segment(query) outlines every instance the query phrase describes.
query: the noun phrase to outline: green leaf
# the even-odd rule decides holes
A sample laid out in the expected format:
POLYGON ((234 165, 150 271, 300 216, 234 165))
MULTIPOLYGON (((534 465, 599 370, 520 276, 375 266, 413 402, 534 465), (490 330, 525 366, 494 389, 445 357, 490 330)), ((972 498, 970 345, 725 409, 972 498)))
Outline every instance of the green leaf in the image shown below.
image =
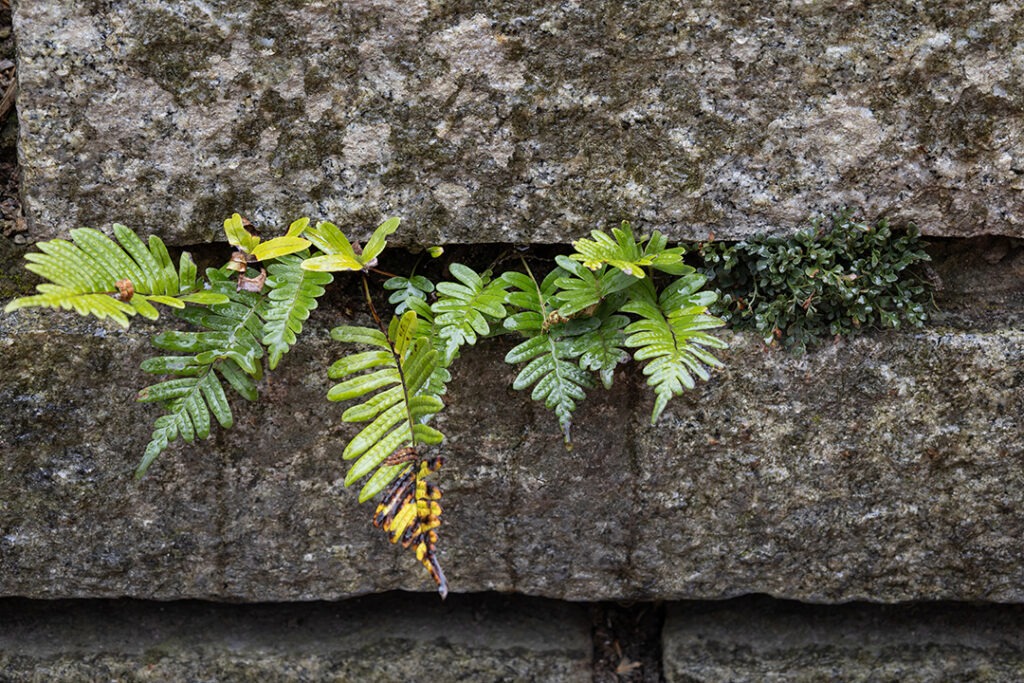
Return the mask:
POLYGON ((224 231, 229 243, 247 254, 252 254, 254 250, 260 242, 260 238, 249 233, 245 228, 243 224, 242 218, 238 213, 234 213, 232 216, 224 221, 224 231))
POLYGON ((489 272, 479 274, 464 265, 453 263, 449 267, 449 271, 459 282, 442 282, 435 287, 439 298, 429 307, 434 317, 433 325, 439 338, 443 344, 443 364, 446 368, 457 355, 461 347, 467 344, 474 345, 479 337, 491 335, 491 324, 504 318, 506 314, 504 303, 508 284, 502 279, 491 281, 489 272))
POLYGON ((363 269, 363 265, 356 257, 345 254, 330 254, 310 258, 303 261, 301 266, 304 270, 324 272, 353 271, 359 271, 363 269))
POLYGON ((356 460, 346 476, 346 486, 372 473, 370 481, 362 491, 380 492, 404 467, 383 464, 390 455, 403 448, 439 443, 444 438, 440 431, 424 425, 445 406, 436 392, 439 388, 429 380, 440 370, 437 350, 433 348, 430 337, 417 333, 422 326, 416 311, 409 310, 389 323, 387 335, 369 328, 339 327, 332 331, 332 337, 340 341, 385 347, 381 350, 362 351, 345 357, 331 365, 330 376, 345 380, 328 391, 329 400, 362 400, 346 410, 341 418, 346 422, 369 422, 345 447, 342 457, 356 460))
POLYGON ((703 380, 709 379, 708 367, 722 367, 722 363, 701 347, 726 348, 725 342, 702 332, 725 324, 719 319, 703 313, 707 308, 699 303, 708 297, 695 289, 702 283, 702 277, 689 274, 678 280, 664 290, 659 299, 650 283, 635 292, 635 297, 622 307, 623 311, 639 315, 640 319, 628 325, 624 331, 626 335, 625 346, 635 349, 634 358, 638 361, 647 361, 643 371, 655 393, 656 397, 651 423, 656 423, 670 399, 695 386, 694 375, 703 380))
POLYGON ((383 251, 387 244, 386 237, 394 233, 398 228, 400 223, 400 219, 396 217, 392 217, 383 223, 376 229, 367 243, 362 255, 361 260, 365 263, 370 263, 383 251))
POLYGON ((310 246, 310 241, 302 238, 289 236, 282 236, 261 243, 252 250, 251 254, 259 261, 265 261, 278 258, 282 256, 302 251, 310 246))

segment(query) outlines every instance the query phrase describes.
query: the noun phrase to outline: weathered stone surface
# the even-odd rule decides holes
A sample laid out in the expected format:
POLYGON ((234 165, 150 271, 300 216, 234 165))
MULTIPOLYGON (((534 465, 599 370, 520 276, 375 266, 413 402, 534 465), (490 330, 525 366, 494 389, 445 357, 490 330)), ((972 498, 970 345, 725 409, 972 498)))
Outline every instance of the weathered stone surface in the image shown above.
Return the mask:
POLYGON ((158 231, 177 244, 214 238, 224 217, 237 209, 270 229, 300 215, 334 220, 362 234, 386 214, 405 217, 404 243, 561 242, 624 217, 682 238, 738 238, 760 230, 793 230, 806 216, 847 204, 916 223, 932 235, 1024 234, 1024 9, 1016 2, 871 3, 859 0, 764 3, 562 3, 497 0, 467 4, 372 0, 343 3, 251 0, 190 3, 143 0, 21 0, 14 16, 19 49, 21 156, 32 239, 50 238, 82 224, 100 227, 117 221, 158 231))
POLYGON ((948 604, 905 606, 848 605, 824 607, 751 599, 717 604, 677 604, 670 607, 663 633, 664 676, 667 683, 858 681, 904 681, 908 682, 961 681, 1014 682, 1024 679, 1024 613, 1020 606, 975 606, 948 604))
MULTIPOLYGON (((753 592, 814 601, 949 599, 1024 600, 1024 567, 1018 545, 1024 531, 1024 478, 1021 418, 1024 413, 1024 332, 1016 326, 969 332, 952 327, 858 338, 799 358, 765 351, 752 337, 732 336, 726 369, 709 384, 672 404, 656 428, 647 423, 652 401, 629 366, 623 369, 612 393, 594 390, 575 420, 575 450, 565 452, 554 416, 509 387, 515 371, 500 363, 507 344, 494 341, 466 352, 456 367, 447 409, 437 423, 448 436, 441 482, 446 496, 440 555, 454 591, 504 590, 572 599, 715 598, 753 592)), ((130 479, 157 412, 132 401, 148 378, 136 369, 147 348, 145 322, 125 332, 62 314, 20 313, 0 316, 0 407, 0 595, 47 597, 133 596, 166 599, 192 597, 259 600, 329 599, 391 589, 431 590, 431 582, 409 553, 395 549, 369 523, 372 507, 355 505, 355 492, 343 489, 341 407, 324 401, 326 365, 342 352, 327 339, 326 326, 344 322, 341 302, 316 314, 316 324, 264 385, 260 404, 236 407, 236 427, 192 448, 170 450, 141 483, 130 479)))
POLYGON ((590 625, 583 607, 536 599, 512 601, 494 596, 464 600, 457 596, 444 605, 434 596, 395 594, 332 604, 234 606, 193 603, 158 604, 123 601, 87 601, 44 604, 21 601, 0 601, 0 679, 23 681, 262 681, 547 681, 588 683, 592 679, 590 625))

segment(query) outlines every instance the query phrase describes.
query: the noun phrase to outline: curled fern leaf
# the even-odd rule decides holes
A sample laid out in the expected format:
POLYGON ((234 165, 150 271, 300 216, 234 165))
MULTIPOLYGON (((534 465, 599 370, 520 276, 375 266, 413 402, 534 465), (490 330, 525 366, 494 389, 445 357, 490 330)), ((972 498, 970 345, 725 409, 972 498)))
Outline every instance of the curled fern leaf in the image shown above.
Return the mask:
POLYGON ((266 282, 269 291, 267 303, 263 316, 265 322, 263 330, 262 343, 267 347, 269 368, 275 369, 282 356, 295 344, 297 336, 302 330, 303 323, 317 306, 317 298, 325 293, 324 287, 333 281, 333 276, 329 273, 311 271, 302 269, 302 255, 287 255, 279 258, 268 266, 269 276, 266 282))
POLYGON ((97 230, 82 228, 70 231, 72 241, 58 239, 37 243, 38 253, 26 253, 27 268, 50 281, 37 286, 38 294, 16 299, 7 305, 6 311, 35 306, 73 310, 80 314, 110 319, 127 329, 130 317, 138 314, 155 320, 159 314, 151 301, 181 309, 186 302, 209 303, 227 300, 223 296, 202 291, 195 281, 195 265, 187 254, 183 253, 178 270, 174 267, 164 243, 157 236, 150 236, 148 246, 132 230, 116 223, 113 227, 117 243, 97 230))
POLYGON ((722 363, 709 352, 708 348, 727 348, 725 342, 703 331, 724 326, 723 321, 706 313, 708 305, 714 302, 716 293, 700 290, 707 279, 691 272, 674 282, 658 296, 649 281, 631 292, 633 298, 620 309, 637 315, 641 318, 625 328, 626 337, 625 346, 635 349, 634 359, 646 362, 643 372, 648 378, 648 384, 654 388, 656 399, 651 422, 657 421, 670 399, 695 386, 694 376, 704 380, 710 379, 709 368, 722 367, 722 363))

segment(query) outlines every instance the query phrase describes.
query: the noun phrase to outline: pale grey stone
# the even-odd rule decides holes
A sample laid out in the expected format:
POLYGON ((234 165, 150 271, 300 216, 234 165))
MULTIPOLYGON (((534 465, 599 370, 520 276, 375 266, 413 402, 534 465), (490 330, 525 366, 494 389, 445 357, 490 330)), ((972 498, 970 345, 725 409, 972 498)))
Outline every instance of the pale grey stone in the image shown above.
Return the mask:
POLYGON ((860 0, 743 4, 706 0, 697 3, 545 2, 490 0, 465 6, 419 1, 320 2, 243 0, 190 3, 144 0, 20 1, 14 15, 19 51, 21 159, 32 239, 52 238, 82 224, 102 228, 119 221, 183 244, 217 239, 223 218, 238 210, 271 234, 301 215, 333 220, 362 238, 386 215, 402 216, 407 228, 394 238, 407 244, 494 242, 564 242, 625 218, 678 239, 741 238, 758 231, 791 232, 809 216, 849 204, 900 222, 915 221, 927 235, 1024 234, 1024 12, 1018 3, 964 2, 873 3, 860 0))

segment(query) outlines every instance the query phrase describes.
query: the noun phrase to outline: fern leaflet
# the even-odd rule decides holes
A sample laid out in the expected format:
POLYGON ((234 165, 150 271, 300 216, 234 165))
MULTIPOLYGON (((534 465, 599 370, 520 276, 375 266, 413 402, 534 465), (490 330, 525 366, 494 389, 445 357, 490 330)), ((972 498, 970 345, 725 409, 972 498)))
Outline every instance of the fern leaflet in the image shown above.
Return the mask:
POLYGON ((582 239, 572 242, 576 252, 569 257, 582 263, 588 269, 597 270, 605 264, 613 266, 625 274, 641 279, 645 277, 644 268, 648 266, 675 275, 680 275, 685 267, 682 263, 684 248, 678 247, 670 249, 666 248, 667 238, 655 230, 649 241, 644 237, 636 239, 629 223, 624 221, 619 228, 612 228, 614 238, 599 230, 592 231, 593 240, 582 239))
POLYGON ((638 315, 640 319, 626 326, 625 346, 635 349, 634 358, 638 361, 647 361, 643 371, 656 396, 651 422, 655 423, 671 398, 695 386, 694 375, 703 380, 709 379, 708 368, 724 367, 706 348, 727 348, 727 343, 703 331, 724 326, 723 321, 706 313, 708 307, 716 298, 716 293, 708 291, 699 291, 707 279, 694 272, 689 272, 666 288, 659 297, 649 279, 635 290, 631 290, 632 298, 620 310, 638 315))
POLYGON ((254 381, 261 378, 263 349, 258 340, 263 327, 259 315, 265 301, 265 296, 237 290, 225 273, 210 269, 207 273, 213 292, 222 294, 228 301, 208 308, 188 307, 178 312, 178 316, 204 329, 203 331, 167 332, 156 335, 152 344, 162 350, 190 354, 150 358, 143 362, 142 369, 148 373, 171 375, 175 378, 144 388, 138 395, 139 402, 158 402, 169 412, 157 419, 152 436, 135 476, 142 477, 156 458, 179 436, 186 442, 208 437, 211 427, 211 413, 224 428, 232 426, 233 416, 221 383, 222 378, 238 393, 248 400, 256 400, 257 392, 254 381))
POLYGON ((479 275, 470 268, 454 262, 449 267, 449 271, 459 282, 443 282, 437 285, 438 300, 430 306, 434 317, 433 324, 444 343, 444 365, 448 366, 457 355, 464 344, 474 345, 479 337, 485 337, 491 334, 491 324, 507 316, 504 306, 506 283, 500 278, 491 281, 489 270, 479 275))
POLYGON ((554 411, 559 420, 567 447, 571 447, 571 424, 576 402, 585 398, 584 388, 593 386, 592 376, 575 362, 583 350, 574 341, 574 337, 593 328, 593 320, 571 321, 548 326, 548 303, 555 296, 557 279, 564 275, 564 271, 555 269, 539 286, 532 276, 514 272, 505 273, 502 278, 514 290, 508 293, 507 302, 523 310, 506 318, 505 326, 530 337, 506 353, 505 362, 512 364, 526 363, 513 382, 513 389, 520 390, 533 386, 531 397, 554 411))
POLYGON ((35 306, 73 310, 80 314, 110 319, 126 329, 129 325, 129 317, 139 314, 148 319, 157 319, 159 314, 153 302, 181 309, 188 303, 207 304, 226 301, 222 295, 205 291, 195 280, 196 268, 190 256, 184 252, 176 269, 163 242, 156 236, 150 236, 148 246, 131 229, 117 223, 113 227, 117 243, 95 229, 81 228, 70 231, 72 241, 58 239, 37 243, 38 253, 28 253, 25 257, 30 263, 25 267, 50 281, 36 286, 39 294, 18 298, 7 304, 6 311, 35 306))
POLYGON ((317 306, 317 298, 325 293, 324 287, 333 281, 333 276, 329 273, 304 270, 301 265, 306 254, 281 256, 268 266, 269 276, 266 282, 269 291, 267 305, 263 317, 265 321, 261 342, 267 347, 269 369, 275 369, 281 358, 296 342, 297 335, 301 333, 303 323, 317 306))

